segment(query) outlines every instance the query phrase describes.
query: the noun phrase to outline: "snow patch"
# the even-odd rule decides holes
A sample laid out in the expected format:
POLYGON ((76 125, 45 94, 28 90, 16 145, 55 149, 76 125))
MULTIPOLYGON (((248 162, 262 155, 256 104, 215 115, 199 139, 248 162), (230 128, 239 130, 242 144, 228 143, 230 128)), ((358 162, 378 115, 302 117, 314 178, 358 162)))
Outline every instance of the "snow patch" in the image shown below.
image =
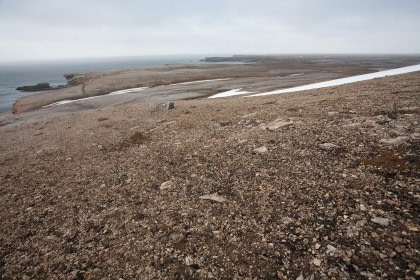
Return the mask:
POLYGON ((140 91, 147 89, 149 87, 140 87, 138 88, 134 88, 122 90, 116 91, 106 94, 107 95, 116 95, 128 93, 140 91))
POLYGON ((301 86, 285 89, 278 90, 262 93, 251 95, 249 96, 262 96, 300 91, 322 88, 341 85, 363 81, 370 80, 375 78, 379 78, 396 75, 408 73, 418 71, 420 71, 420 64, 416 65, 378 72, 368 74, 360 75, 344 78, 333 80, 301 86))
POLYGON ((50 104, 41 107, 43 107, 44 108, 71 103, 79 101, 89 100, 90 99, 102 97, 107 96, 117 95, 135 92, 141 91, 146 89, 149 87, 142 87, 138 88, 133 88, 124 90, 116 91, 109 93, 105 95, 94 96, 90 97, 72 100, 64 100, 60 101, 50 104))
POLYGON ((219 93, 216 94, 209 97, 208 97, 209 99, 216 98, 228 97, 233 96, 247 94, 253 93, 254 92, 242 91, 242 88, 239 89, 234 89, 227 91, 219 93))

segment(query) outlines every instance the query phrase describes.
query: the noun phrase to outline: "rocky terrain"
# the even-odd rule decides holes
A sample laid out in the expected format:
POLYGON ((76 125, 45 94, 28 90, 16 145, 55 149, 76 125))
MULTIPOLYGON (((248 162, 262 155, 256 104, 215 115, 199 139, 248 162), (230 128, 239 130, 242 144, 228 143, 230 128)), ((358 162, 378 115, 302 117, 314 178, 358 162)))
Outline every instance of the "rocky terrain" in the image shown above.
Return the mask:
POLYGON ((349 56, 337 55, 315 55, 297 56, 285 55, 281 56, 265 55, 237 55, 230 57, 205 58, 203 62, 221 62, 225 64, 173 65, 143 69, 136 69, 87 73, 66 74, 67 84, 56 89, 42 92, 19 98, 14 104, 12 108, 13 113, 20 113, 38 109, 50 104, 65 100, 73 100, 90 97, 105 95, 114 91, 144 87, 150 88, 153 92, 152 97, 164 96, 168 93, 159 89, 160 87, 178 83, 216 79, 226 79, 223 84, 216 86, 205 84, 193 91, 184 91, 179 98, 186 99, 208 96, 218 92, 239 88, 244 88, 248 91, 262 92, 283 87, 291 87, 339 78, 374 72, 380 70, 396 68, 420 63, 420 55, 384 55, 380 56, 370 55, 349 56))
POLYGON ((173 110, 150 110, 147 102, 130 103, 119 106, 32 117, 23 121, 5 122, 0 127, 0 279, 416 279, 420 278, 419 233, 419 154, 420 72, 342 86, 266 97, 176 101, 173 110))

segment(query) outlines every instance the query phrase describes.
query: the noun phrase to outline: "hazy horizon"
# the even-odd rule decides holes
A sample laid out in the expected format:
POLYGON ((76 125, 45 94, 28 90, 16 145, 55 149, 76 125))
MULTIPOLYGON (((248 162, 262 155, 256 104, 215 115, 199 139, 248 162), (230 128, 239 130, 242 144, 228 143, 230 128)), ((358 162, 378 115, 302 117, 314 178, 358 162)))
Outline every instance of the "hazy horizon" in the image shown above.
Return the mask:
POLYGON ((192 57, 203 59, 207 57, 227 57, 239 55, 240 56, 261 56, 325 56, 365 56, 369 57, 376 56, 382 56, 386 57, 391 56, 420 56, 420 52, 416 53, 251 53, 237 54, 235 53, 231 54, 225 53, 227 54, 159 54, 141 55, 119 56, 88 57, 60 58, 54 58, 26 59, 20 60, 0 61, 0 66, 31 63, 29 64, 46 64, 68 62, 81 63, 90 61, 94 62, 118 60, 137 59, 159 59, 164 60, 168 58, 183 58, 192 57))
POLYGON ((420 1, 410 0, 395 1, 389 0, 382 1, 376 0, 341 2, 329 0, 311 1, 307 0, 289 1, 272 1, 230 0, 194 1, 190 0, 168 1, 163 0, 147 1, 131 1, 95 0, 89 1, 75 0, 69 5, 67 1, 51 0, 24 0, 20 1, 0 0, 0 63, 77 59, 108 59, 118 57, 133 57, 220 54, 218 55, 265 54, 279 55, 368 54, 386 55, 395 54, 420 54, 420 1))

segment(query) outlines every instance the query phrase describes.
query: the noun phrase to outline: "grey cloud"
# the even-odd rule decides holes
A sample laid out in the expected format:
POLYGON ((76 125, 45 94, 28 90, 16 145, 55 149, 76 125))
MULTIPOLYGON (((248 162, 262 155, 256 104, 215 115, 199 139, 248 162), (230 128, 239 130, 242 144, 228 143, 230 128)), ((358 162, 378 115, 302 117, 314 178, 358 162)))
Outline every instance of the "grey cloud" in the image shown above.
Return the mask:
POLYGON ((323 0, 297 0, 291 1, 271 0, 181 0, 173 1, 157 0, 151 1, 117 0, 75 0, 71 1, 51 0, 0 0, 0 61, 24 59, 46 59, 97 56, 109 56, 161 54, 248 53, 346 53, 353 52, 418 53, 420 49, 420 1, 412 0, 393 1, 389 0, 362 0, 345 1, 323 0))

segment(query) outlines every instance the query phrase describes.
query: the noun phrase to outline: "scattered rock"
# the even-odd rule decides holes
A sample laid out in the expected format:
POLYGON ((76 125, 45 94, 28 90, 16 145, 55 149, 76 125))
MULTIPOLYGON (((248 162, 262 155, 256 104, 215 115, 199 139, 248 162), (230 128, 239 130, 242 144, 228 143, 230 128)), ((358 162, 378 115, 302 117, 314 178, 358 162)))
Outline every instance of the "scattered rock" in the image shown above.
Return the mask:
POLYGON ((271 131, 276 130, 280 128, 284 128, 288 127, 294 123, 293 121, 286 121, 280 120, 276 120, 266 125, 264 125, 264 124, 260 126, 262 129, 266 129, 271 131))
POLYGON ((420 133, 412 133, 410 136, 411 138, 415 140, 419 140, 420 138, 420 133))
POLYGON ((330 253, 335 253, 337 249, 336 247, 335 249, 335 247, 331 245, 327 245, 327 251, 325 251, 329 254, 330 253))
POLYGON ((406 227, 410 230, 408 231, 418 232, 419 231, 417 227, 412 226, 408 226, 406 227))
POLYGON ((167 110, 174 109, 175 106, 173 101, 169 101, 165 103, 164 106, 167 110))
POLYGON ((316 258, 314 259, 313 260, 313 264, 318 267, 321 265, 321 260, 316 258))
POLYGON ((397 246, 394 248, 396 252, 400 253, 404 252, 404 248, 400 246, 397 246))
POLYGON ((343 127, 348 128, 354 127, 361 126, 361 123, 351 123, 349 124, 343 125, 343 127))
POLYGON ((330 150, 338 147, 338 146, 332 143, 325 143, 317 145, 320 146, 318 147, 324 150, 330 150))
POLYGON ((387 218, 377 217, 373 217, 375 218, 371 219, 371 221, 380 225, 384 226, 388 226, 390 221, 391 220, 387 218))
POLYGON ((194 263, 193 259, 189 256, 188 255, 185 259, 185 264, 188 266, 190 266, 194 264, 194 263))
POLYGON ((210 200, 222 203, 226 201, 227 199, 221 196, 216 193, 213 194, 205 195, 199 197, 200 199, 209 200, 210 200))
POLYGON ((175 108, 175 105, 173 101, 167 101, 169 102, 161 103, 156 103, 150 104, 149 109, 152 112, 160 111, 165 110, 170 110, 175 108))
POLYGON ((254 112, 252 113, 246 114, 242 116, 242 118, 246 118, 254 116, 258 113, 254 112))
POLYGON ((268 151, 268 149, 264 146, 257 148, 254 149, 254 152, 259 153, 264 153, 268 151))
POLYGON ((163 183, 162 183, 160 187, 160 190, 164 190, 167 189, 172 188, 173 185, 171 181, 167 181, 163 183))
POLYGON ((331 274, 338 274, 339 272, 340 271, 336 268, 329 268, 328 273, 331 274))
POLYGON ((394 145, 398 145, 403 143, 407 141, 408 139, 408 137, 404 136, 400 136, 395 138, 382 139, 378 142, 385 144, 394 145))

